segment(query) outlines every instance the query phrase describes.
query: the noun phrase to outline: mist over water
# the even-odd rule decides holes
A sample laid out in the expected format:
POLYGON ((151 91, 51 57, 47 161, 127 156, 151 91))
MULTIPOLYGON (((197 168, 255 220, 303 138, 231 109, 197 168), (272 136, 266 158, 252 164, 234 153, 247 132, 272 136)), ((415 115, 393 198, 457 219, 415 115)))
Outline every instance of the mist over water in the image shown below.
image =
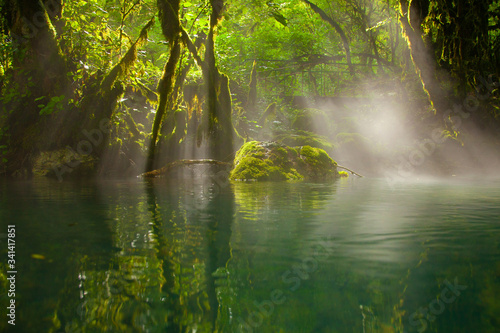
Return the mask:
POLYGON ((356 96, 322 98, 314 97, 306 98, 309 107, 317 108, 326 114, 331 124, 329 128, 321 118, 314 118, 315 131, 322 134, 334 133, 329 137, 336 147, 332 152, 332 156, 339 164, 348 166, 366 175, 389 178, 393 182, 424 178, 461 176, 498 178, 500 174, 500 142, 497 136, 476 124, 476 115, 484 105, 480 105, 479 98, 471 94, 464 100, 456 104, 441 117, 433 114, 421 101, 413 101, 405 99, 406 94, 399 89, 395 78, 385 87, 369 81, 357 85, 356 96), (346 142, 341 142, 347 136, 346 142))

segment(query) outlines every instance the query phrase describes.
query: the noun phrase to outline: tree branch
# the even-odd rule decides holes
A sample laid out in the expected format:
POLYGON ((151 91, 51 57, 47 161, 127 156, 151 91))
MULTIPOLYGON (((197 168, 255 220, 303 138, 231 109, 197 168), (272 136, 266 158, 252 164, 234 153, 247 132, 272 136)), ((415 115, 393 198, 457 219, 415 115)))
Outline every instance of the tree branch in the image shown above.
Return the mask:
POLYGON ((357 175, 359 177, 363 177, 363 176, 355 172, 348 168, 338 165, 335 167, 339 168, 347 170, 347 171, 351 172, 351 174, 357 175))
POLYGON ((332 26, 337 32, 340 36, 345 50, 346 56, 346 60, 348 64, 351 75, 355 74, 352 66, 351 59, 350 48, 348 39, 340 25, 331 17, 326 14, 323 10, 316 5, 307 0, 302 0, 309 5, 312 10, 318 14, 321 18, 332 26))

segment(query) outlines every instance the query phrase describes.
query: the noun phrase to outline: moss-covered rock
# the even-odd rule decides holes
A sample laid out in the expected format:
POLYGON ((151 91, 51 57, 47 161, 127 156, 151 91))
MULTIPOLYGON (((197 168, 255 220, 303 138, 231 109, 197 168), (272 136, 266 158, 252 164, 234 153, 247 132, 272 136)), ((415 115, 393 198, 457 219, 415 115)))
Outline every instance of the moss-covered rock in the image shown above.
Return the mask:
POLYGON ((35 161, 33 169, 33 174, 36 176, 45 176, 51 178, 55 178, 59 180, 68 179, 73 179, 81 177, 91 176, 95 174, 96 158, 90 155, 85 155, 79 154, 70 149, 61 149, 55 151, 41 152, 37 159, 35 161))
POLYGON ((336 162, 332 160, 324 150, 308 146, 296 147, 291 147, 274 142, 265 142, 251 141, 243 145, 237 153, 235 158, 234 167, 230 174, 230 180, 269 180, 273 181, 294 180, 308 179, 309 180, 324 180, 339 178, 336 162))

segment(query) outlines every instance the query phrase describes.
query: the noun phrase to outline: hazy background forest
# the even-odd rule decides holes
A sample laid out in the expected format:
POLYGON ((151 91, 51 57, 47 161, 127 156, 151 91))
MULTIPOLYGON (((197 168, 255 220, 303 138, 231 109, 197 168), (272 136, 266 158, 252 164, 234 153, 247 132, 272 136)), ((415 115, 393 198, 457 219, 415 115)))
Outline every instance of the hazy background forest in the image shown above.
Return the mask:
POLYGON ((500 99, 498 80, 500 64, 500 1, 430 0, 370 1, 366 0, 300 1, 221 0, 203 1, 158 0, 117 1, 1 0, 0 91, 0 173, 10 176, 50 175, 59 179, 84 175, 119 176, 136 175, 179 159, 209 158, 230 161, 243 142, 250 140, 271 140, 292 146, 309 145, 325 149, 335 160, 368 174, 389 176, 396 180, 417 172, 443 175, 479 171, 494 171, 498 166, 500 99))

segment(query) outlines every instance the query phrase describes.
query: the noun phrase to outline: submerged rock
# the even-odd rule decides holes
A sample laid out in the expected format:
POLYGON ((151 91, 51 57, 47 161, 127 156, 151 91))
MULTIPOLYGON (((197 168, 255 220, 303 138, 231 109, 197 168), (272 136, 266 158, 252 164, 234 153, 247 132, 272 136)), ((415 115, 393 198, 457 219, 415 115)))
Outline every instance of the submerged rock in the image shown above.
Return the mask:
POLYGON ((234 167, 230 174, 230 180, 268 180, 273 181, 296 180, 306 179, 307 180, 328 180, 338 178, 337 164, 323 149, 310 147, 311 146, 291 147, 274 142, 267 142, 251 141, 243 145, 237 153, 234 162, 234 167))

